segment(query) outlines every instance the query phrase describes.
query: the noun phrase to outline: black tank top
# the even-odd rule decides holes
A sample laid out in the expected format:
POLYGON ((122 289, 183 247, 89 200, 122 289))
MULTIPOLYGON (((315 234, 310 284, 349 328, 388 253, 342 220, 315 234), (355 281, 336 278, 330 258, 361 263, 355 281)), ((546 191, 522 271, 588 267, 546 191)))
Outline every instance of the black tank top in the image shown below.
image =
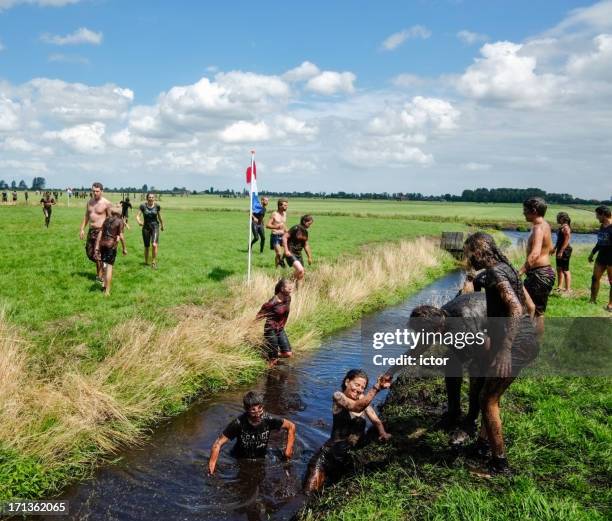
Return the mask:
MULTIPOLYGON (((561 226, 557 231, 557 237, 555 247, 557 253, 558 253, 562 246, 565 238, 562 232, 563 228, 563 226, 561 226)), ((568 245, 564 251, 565 252, 571 252, 572 250, 571 246, 568 243, 568 245)))
POLYGON ((338 413, 333 414, 333 419, 331 441, 336 442, 341 441, 345 441, 352 445, 356 445, 360 441, 364 434, 366 426, 365 413, 359 416, 352 416, 350 412, 342 407, 338 413))

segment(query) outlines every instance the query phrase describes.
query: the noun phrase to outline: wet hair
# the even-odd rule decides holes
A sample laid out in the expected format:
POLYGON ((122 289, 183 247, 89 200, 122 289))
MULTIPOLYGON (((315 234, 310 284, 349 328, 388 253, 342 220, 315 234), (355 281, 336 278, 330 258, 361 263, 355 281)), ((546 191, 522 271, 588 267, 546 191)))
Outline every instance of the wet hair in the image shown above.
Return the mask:
POLYGON ((547 205, 544 199, 537 197, 527 198, 523 203, 523 207, 531 213, 535 213, 539 216, 544 217, 546 213, 547 209, 547 205))
POLYGON ((429 305, 422 305, 414 308, 410 315, 410 318, 408 322, 408 326, 413 329, 423 329, 427 331, 433 331, 442 329, 446 315, 446 313, 440 308, 429 305))
POLYGON ((559 212, 557 215, 556 219, 558 223, 562 224, 566 224, 570 225, 571 223, 571 219, 567 213, 565 212, 559 212))
POLYGON ((98 189, 103 190, 103 186, 102 183, 98 182, 94 182, 93 184, 92 182, 92 189, 95 188, 100 188, 98 189))
POLYGON ((342 391, 346 390, 346 386, 345 381, 347 380, 351 381, 359 377, 364 378, 366 382, 366 388, 369 380, 367 373, 361 369, 350 369, 346 374, 342 381, 341 387, 342 391))
POLYGON ((301 216, 300 223, 302 225, 304 225, 305 222, 309 222, 309 221, 313 222, 314 220, 312 215, 308 214, 301 216))
MULTIPOLYGON (((483 255, 485 261, 494 261, 506 264, 513 272, 520 282, 520 277, 517 271, 505 255, 504 255, 496 244, 492 236, 483 232, 476 232, 468 237, 464 244, 464 248, 466 248, 470 251, 480 251, 483 255)), ((520 302, 524 305, 525 303, 525 298, 523 293, 521 290, 517 296, 520 302)))
POLYGON ((111 206, 111 214, 116 216, 120 216, 122 211, 121 206, 119 205, 115 205, 111 206))
POLYGON ((146 197, 147 199, 150 195, 155 196, 155 193, 153 192, 147 192, 146 197))
POLYGON ((288 203, 288 200, 285 198, 279 198, 277 202, 277 207, 280 208, 280 206, 284 203, 288 203))
POLYGON ((244 395, 243 400, 243 405, 245 410, 247 410, 251 407, 264 404, 264 398, 262 393, 257 391, 249 391, 244 395))
POLYGON ((599 215, 603 215, 605 217, 609 218, 612 216, 610 208, 604 205, 601 205, 595 209, 595 213, 599 215))
POLYGON ((275 286, 274 293, 277 294, 282 291, 282 290, 288 282, 292 282, 290 280, 285 278, 281 278, 276 284, 275 286))

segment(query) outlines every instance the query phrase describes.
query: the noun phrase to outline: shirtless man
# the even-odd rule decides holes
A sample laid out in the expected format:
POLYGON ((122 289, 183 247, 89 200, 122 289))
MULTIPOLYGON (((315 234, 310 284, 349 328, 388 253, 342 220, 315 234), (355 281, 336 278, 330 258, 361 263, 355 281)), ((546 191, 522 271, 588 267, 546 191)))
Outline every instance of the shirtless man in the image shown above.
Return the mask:
POLYGON ((535 305, 535 323, 538 339, 542 335, 544 328, 543 316, 547 306, 548 298, 554 286, 555 278, 555 272, 551 266, 549 253, 554 247, 551 234, 551 227, 544 218, 547 208, 545 201, 537 196, 523 201, 523 214, 526 220, 532 224, 532 229, 527 244, 527 259, 519 271, 520 275, 526 274, 524 288, 535 305))
POLYGON ((283 198, 278 200, 277 205, 277 211, 272 212, 271 216, 266 225, 267 228, 272 230, 270 240, 270 248, 275 251, 275 267, 286 267, 283 258, 284 251, 283 244, 283 237, 287 229, 286 223, 288 204, 288 200, 283 198))
POLYGON ((40 203, 42 205, 45 221, 45 225, 48 229, 49 226, 52 212, 52 206, 56 204, 56 200, 53 198, 49 192, 46 192, 43 198, 41 198, 40 203))
POLYGON ((84 217, 82 221, 79 234, 82 241, 85 237, 85 226, 89 223, 89 229, 85 248, 87 256, 91 261, 96 263, 97 273, 97 280, 103 282, 103 263, 99 255, 96 254, 95 247, 97 238, 104 222, 110 215, 112 203, 102 196, 103 190, 102 183, 96 182, 92 184, 92 198, 88 201, 84 217))

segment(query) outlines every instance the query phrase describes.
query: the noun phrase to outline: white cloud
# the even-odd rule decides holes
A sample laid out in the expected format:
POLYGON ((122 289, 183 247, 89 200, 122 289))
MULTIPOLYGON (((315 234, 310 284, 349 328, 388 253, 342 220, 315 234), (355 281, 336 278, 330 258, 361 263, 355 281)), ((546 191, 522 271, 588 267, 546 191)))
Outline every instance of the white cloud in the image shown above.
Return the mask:
POLYGON ((276 117, 275 124, 275 128, 279 129, 284 134, 297 135, 295 136, 315 137, 318 133, 318 129, 315 125, 310 125, 306 122, 287 115, 280 115, 276 117))
POLYGON ((553 34, 566 33, 572 31, 579 31, 585 28, 595 28, 598 30, 604 30, 612 27, 612 1, 608 0, 599 2, 587 7, 578 8, 573 10, 555 27, 547 32, 553 34))
POLYGON ((301 174, 317 172, 317 167, 315 163, 311 161, 307 160, 302 160, 292 159, 287 162, 283 164, 278 165, 272 168, 272 172, 282 174, 293 174, 297 176, 301 174))
POLYGON ((84 27, 82 27, 65 36, 46 34, 41 35, 41 41, 46 43, 60 46, 69 45, 76 45, 85 44, 98 45, 102 44, 103 36, 102 32, 96 32, 84 27))
POLYGON ((469 162, 462 165, 462 169, 470 171, 486 171, 491 169, 492 165, 487 163, 469 162))
POLYGON ((220 137, 223 142, 230 143, 247 143, 263 141, 270 139, 271 135, 270 129, 265 122, 253 123, 245 121, 238 121, 238 122, 231 124, 220 133, 220 137))
POLYGON ((393 51, 408 39, 416 39, 414 38, 426 39, 431 36, 431 31, 425 27, 420 25, 414 25, 414 26, 392 34, 383 41, 380 48, 387 51, 393 51))
POLYGON ((44 173, 48 171, 47 165, 44 162, 36 160, 21 160, 10 159, 6 160, 0 160, 0 169, 4 168, 13 170, 24 171, 29 171, 35 173, 44 173))
POLYGON ((0 148, 8 152, 26 153, 30 154, 47 155, 53 155, 53 149, 50 147, 43 147, 37 144, 27 141, 20 137, 11 137, 13 136, 5 138, 4 142, 0 143, 0 148))
POLYGON ((89 124, 82 124, 67 128, 60 131, 48 131, 43 134, 43 138, 60 140, 76 152, 83 153, 95 153, 104 151, 105 147, 105 143, 103 139, 105 132, 105 124, 100 122, 96 122, 89 124))
POLYGON ((12 131, 17 129, 20 125, 21 110, 21 106, 16 102, 4 95, 0 91, 0 132, 12 131))
POLYGON ((394 168, 415 165, 425 166, 434 163, 433 155, 424 153, 420 148, 413 146, 399 137, 394 137, 378 138, 363 140, 357 143, 357 146, 350 148, 344 159, 352 165, 364 168, 379 167, 389 167, 394 168))
POLYGON ((570 57, 567 64, 567 71, 572 75, 577 76, 606 79, 612 80, 612 34, 600 34, 593 39, 593 44, 596 50, 582 54, 575 54, 570 57))
POLYGON ((339 93, 353 93, 355 89, 353 84, 357 77, 351 72, 345 72, 325 71, 310 79, 306 85, 306 89, 319 94, 327 95, 331 95, 339 93))
POLYGON ((308 61, 304 61, 302 64, 297 67, 290 70, 283 74, 282 78, 289 82, 295 82, 304 81, 309 79, 320 74, 319 68, 314 64, 308 61))
POLYGON ((535 107, 541 106, 549 102, 555 96, 560 93, 562 77, 551 74, 537 74, 536 69, 537 62, 535 57, 520 54, 523 45, 506 41, 484 44, 480 51, 482 58, 477 58, 474 64, 470 66, 458 81, 458 89, 466 96, 481 100, 485 100, 507 103, 514 106, 535 107))
POLYGON ((27 4, 32 5, 36 5, 44 7, 62 7, 71 4, 76 4, 82 0, 0 0, 0 11, 9 9, 15 6, 27 4))
POLYGON ((488 36, 484 34, 477 33, 466 30, 461 30, 456 35, 459 40, 468 45, 472 45, 476 43, 484 42, 488 40, 488 36))

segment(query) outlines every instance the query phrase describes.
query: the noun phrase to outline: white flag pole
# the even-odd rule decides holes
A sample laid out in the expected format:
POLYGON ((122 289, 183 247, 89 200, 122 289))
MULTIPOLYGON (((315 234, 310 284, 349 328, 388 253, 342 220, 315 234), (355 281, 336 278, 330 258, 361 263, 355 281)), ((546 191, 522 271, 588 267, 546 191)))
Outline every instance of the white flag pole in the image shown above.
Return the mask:
POLYGON ((247 283, 251 284, 250 283, 251 277, 251 259, 252 251, 251 253, 252 230, 252 224, 253 210, 252 206, 253 192, 253 182, 255 174, 254 171, 254 158, 255 152, 253 149, 251 152, 251 177, 249 185, 249 231, 248 254, 248 266, 247 283))

